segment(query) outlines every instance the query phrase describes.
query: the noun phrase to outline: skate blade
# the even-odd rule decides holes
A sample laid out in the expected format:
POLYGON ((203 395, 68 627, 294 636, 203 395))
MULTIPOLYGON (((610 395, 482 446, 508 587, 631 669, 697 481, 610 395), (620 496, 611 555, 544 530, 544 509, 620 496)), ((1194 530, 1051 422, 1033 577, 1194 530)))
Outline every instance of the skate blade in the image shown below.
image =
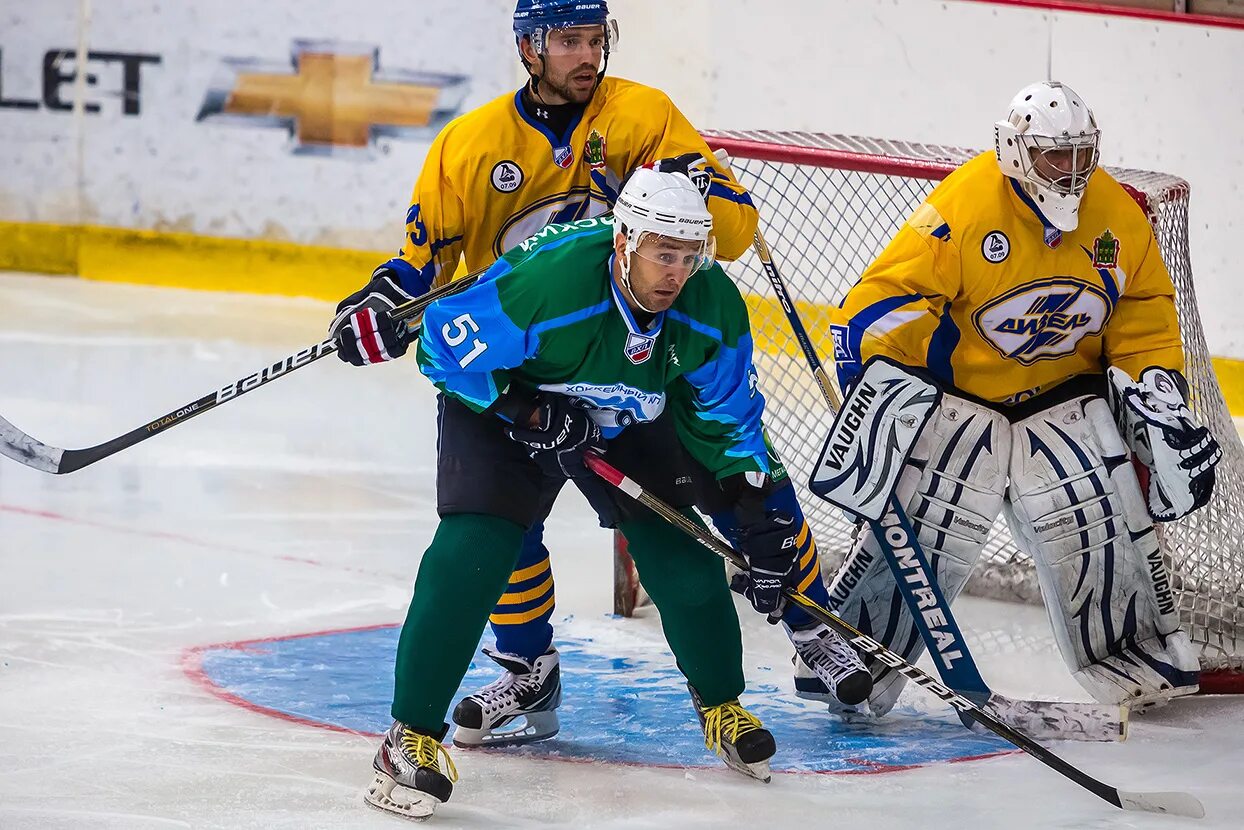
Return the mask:
POLYGON ((517 746, 553 738, 559 731, 559 721, 555 711, 529 713, 510 722, 491 729, 474 729, 457 725, 453 737, 453 745, 462 748, 517 746))
POLYGON ((748 777, 768 784, 771 780, 771 770, 768 760, 751 763, 745 763, 739 759, 726 756, 721 756, 728 768, 748 777))
POLYGON ((363 793, 365 803, 376 809, 414 821, 425 821, 432 817, 440 801, 426 793, 399 785, 389 776, 376 770, 373 780, 363 793))

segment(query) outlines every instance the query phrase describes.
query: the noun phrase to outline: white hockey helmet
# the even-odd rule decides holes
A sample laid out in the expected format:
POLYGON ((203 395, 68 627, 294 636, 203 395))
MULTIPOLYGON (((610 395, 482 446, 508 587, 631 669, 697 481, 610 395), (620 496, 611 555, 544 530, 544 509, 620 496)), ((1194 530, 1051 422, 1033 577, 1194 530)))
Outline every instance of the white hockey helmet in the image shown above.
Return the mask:
POLYGON ((1092 112, 1074 90, 1057 81, 1045 81, 1030 85, 1021 90, 1011 102, 1008 117, 995 124, 996 153, 1002 174, 1016 180, 1052 225, 1063 231, 1072 231, 1078 226, 1080 201, 1098 161, 1099 130, 1092 112))
POLYGON ((615 228, 626 235, 626 255, 620 263, 623 283, 634 299, 629 279, 632 254, 653 259, 640 248, 649 234, 699 243, 694 253, 685 256, 682 262, 654 260, 666 266, 681 265, 693 273, 711 266, 715 257, 715 241, 712 235, 713 218, 700 191, 684 173, 658 172, 649 165, 635 170, 627 179, 614 206, 615 228))

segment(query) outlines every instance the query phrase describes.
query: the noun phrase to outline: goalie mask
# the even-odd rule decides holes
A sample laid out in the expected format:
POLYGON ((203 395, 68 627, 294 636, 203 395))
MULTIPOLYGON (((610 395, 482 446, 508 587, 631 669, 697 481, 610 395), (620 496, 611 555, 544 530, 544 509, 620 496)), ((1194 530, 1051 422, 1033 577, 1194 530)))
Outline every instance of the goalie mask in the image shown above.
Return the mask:
POLYGON ((1002 173, 1015 180, 1048 221, 1057 229, 1069 232, 1078 227, 1080 202, 1092 174, 1097 167, 1100 132, 1090 109, 1072 89, 1056 81, 1047 81, 1024 87, 1012 101, 1007 118, 995 124, 996 154, 1002 173))
MULTIPOLYGON (((698 188, 682 173, 657 172, 649 165, 636 170, 629 176, 614 205, 615 229, 626 236, 625 256, 620 261, 621 280, 633 300, 635 295, 630 280, 634 256, 640 256, 664 267, 685 268, 689 276, 712 265, 715 257, 715 241, 712 235, 713 219, 698 188), (696 244, 679 246, 679 250, 673 251, 659 244, 663 238, 696 244)), ((636 300, 642 310, 655 313, 645 307, 636 300)))

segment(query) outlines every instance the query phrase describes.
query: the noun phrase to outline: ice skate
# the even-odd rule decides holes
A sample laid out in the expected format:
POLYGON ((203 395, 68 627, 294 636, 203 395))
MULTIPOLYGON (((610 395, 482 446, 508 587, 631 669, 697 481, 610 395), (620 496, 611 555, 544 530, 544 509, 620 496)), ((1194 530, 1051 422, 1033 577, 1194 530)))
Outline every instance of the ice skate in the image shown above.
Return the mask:
POLYGON ((713 707, 705 707, 695 689, 688 685, 705 737, 705 746, 721 757, 728 767, 749 777, 765 782, 770 781, 769 759, 775 754, 776 746, 772 734, 764 728, 759 720, 742 706, 737 699, 713 707))
POLYGON ((867 700, 873 685, 871 673, 866 669, 858 653, 836 633, 823 624, 805 630, 787 630, 796 650, 795 663, 795 688, 797 697, 826 702, 831 697, 845 706, 853 706, 867 700))
POLYGON ((375 808, 414 820, 426 820, 432 816, 437 805, 448 800, 458 776, 452 760, 437 737, 417 732, 395 720, 373 760, 374 778, 364 793, 364 801, 375 808))
POLYGON ((561 703, 559 656, 555 648, 551 648, 531 663, 516 655, 504 654, 485 648, 484 653, 500 665, 504 671, 499 678, 461 701, 454 710, 452 718, 457 727, 453 737, 454 744, 462 747, 517 745, 548 739, 559 732, 559 721, 555 710, 561 703))

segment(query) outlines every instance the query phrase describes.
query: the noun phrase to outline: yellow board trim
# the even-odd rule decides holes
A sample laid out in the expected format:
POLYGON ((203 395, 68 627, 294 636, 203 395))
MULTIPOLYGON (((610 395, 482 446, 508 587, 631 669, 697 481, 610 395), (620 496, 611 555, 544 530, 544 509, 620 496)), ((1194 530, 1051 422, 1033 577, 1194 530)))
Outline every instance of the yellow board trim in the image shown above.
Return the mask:
MULTIPOLYGON (((288 295, 336 301, 360 287, 378 264, 393 256, 388 252, 353 250, 276 241, 206 236, 164 230, 139 230, 89 225, 0 222, 0 270, 78 275, 86 279, 205 290, 288 295)), ((771 297, 749 294, 746 298, 757 342, 765 342, 765 332, 783 332, 769 341, 787 355, 801 356, 794 338, 786 335, 788 325, 779 303, 771 297)), ((1216 357, 1212 362, 1229 409, 1233 416, 1244 416, 1244 360, 1216 357)), ((796 301, 797 308, 813 343, 828 343, 830 315, 827 305, 796 301)))
POLYGON ((104 227, 0 222, 0 270, 9 270, 78 275, 86 279, 207 290, 289 295, 336 301, 360 287, 377 265, 393 255, 389 253, 343 249, 274 241, 202 236, 188 233, 104 227))

